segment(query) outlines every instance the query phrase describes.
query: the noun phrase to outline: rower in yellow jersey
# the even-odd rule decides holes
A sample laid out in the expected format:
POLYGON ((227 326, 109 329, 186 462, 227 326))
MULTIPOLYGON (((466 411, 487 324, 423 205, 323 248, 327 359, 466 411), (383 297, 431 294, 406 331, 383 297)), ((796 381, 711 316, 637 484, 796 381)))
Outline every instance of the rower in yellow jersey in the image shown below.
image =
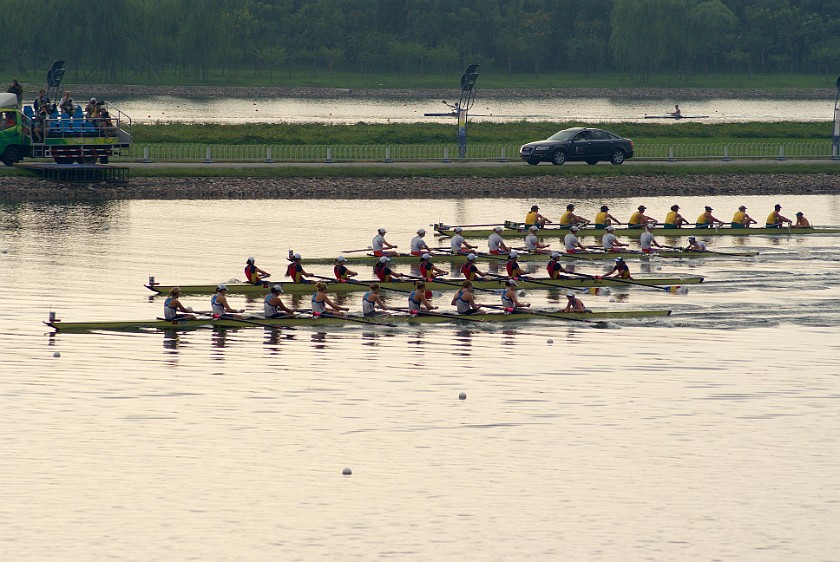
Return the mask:
POLYGON ((526 229, 532 226, 536 226, 539 228, 544 228, 545 224, 550 224, 553 222, 539 213, 539 208, 537 205, 533 205, 529 213, 527 213, 524 223, 526 229))
POLYGON ((585 226, 589 221, 579 216, 574 213, 575 205, 570 203, 566 208, 566 212, 560 217, 559 224, 560 228, 568 229, 574 226, 585 226))
POLYGON ((669 213, 667 213, 665 220, 663 225, 665 229, 676 229, 681 228, 684 224, 689 224, 687 220, 679 213, 680 205, 672 205, 669 213))
POLYGON ((605 229, 607 226, 615 224, 623 224, 619 221, 608 212, 609 208, 606 204, 600 207, 600 212, 596 214, 594 225, 595 229, 605 229))
POLYGON ((710 206, 705 206, 704 212, 700 215, 698 217, 695 224, 695 228, 708 228, 720 226, 724 223, 713 216, 712 213, 713 208, 710 206))
POLYGON ((765 228, 781 228, 786 222, 789 227, 792 223, 791 220, 781 215, 780 211, 783 207, 779 204, 774 205, 774 211, 769 214, 766 220, 765 228))
POLYGON ((631 217, 628 222, 628 228, 639 229, 644 227, 649 224, 655 224, 657 221, 654 219, 645 215, 644 212, 647 208, 643 205, 640 205, 637 211, 633 213, 631 217))
POLYGON ((747 207, 740 205, 738 210, 733 216, 730 226, 733 228, 748 228, 752 224, 757 224, 757 222, 750 217, 746 212, 747 207))

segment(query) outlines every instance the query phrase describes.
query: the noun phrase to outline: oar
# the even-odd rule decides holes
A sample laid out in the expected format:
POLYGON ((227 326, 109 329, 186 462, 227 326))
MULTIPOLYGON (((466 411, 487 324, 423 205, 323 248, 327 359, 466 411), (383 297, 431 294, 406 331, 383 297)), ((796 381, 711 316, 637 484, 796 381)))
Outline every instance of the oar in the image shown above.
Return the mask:
POLYGON ((449 225, 441 223, 431 224, 429 226, 441 229, 450 229, 456 226, 465 227, 487 227, 502 226, 502 223, 482 224, 463 224, 449 225))
MULTIPOLYGON (((379 284, 381 289, 385 289, 390 291, 402 293, 407 294, 411 294, 412 291, 394 288, 389 287, 385 282, 372 281, 379 284)), ((313 277, 327 281, 337 284, 342 283, 335 279, 323 276, 313 275, 313 277)), ((347 283, 365 286, 369 286, 370 283, 349 279, 346 280, 347 283)))
MULTIPOLYGON (((430 311, 421 310, 415 314, 421 315, 432 316, 438 316, 451 319, 458 320, 462 320, 470 322, 479 323, 485 323, 485 320, 478 319, 469 317, 469 315, 463 315, 430 311)), ((412 313, 408 308, 393 308, 393 310, 397 310, 412 313)))
MULTIPOLYGON (((285 326, 274 325, 257 322, 252 320, 236 318, 230 317, 232 318, 226 318, 223 320, 229 320, 250 325, 266 328, 278 329, 285 326)), ((224 319, 213 313, 195 313, 210 316, 214 321, 217 320, 224 319)))
POLYGON ((366 252, 372 249, 369 245, 367 248, 361 249, 346 250, 342 250, 342 253, 349 253, 366 252))
MULTIPOLYGON (((536 284, 541 285, 552 288, 561 288, 573 290, 578 290, 581 288, 576 287, 558 284, 544 282, 523 276, 521 277, 522 281, 536 284)), ((509 277, 504 276, 490 273, 487 275, 500 279, 508 279, 509 277)))
MULTIPOLYGON (((541 317, 546 317, 555 320, 563 320, 595 324, 606 324, 602 321, 595 321, 582 318, 566 317, 555 316, 551 314, 534 311, 526 308, 516 308, 516 313, 529 314, 541 317)), ((496 309, 507 310, 506 307, 499 305, 481 305, 484 307, 496 309)))
POLYGON ((341 320, 345 321, 371 325, 378 325, 391 327, 395 328, 400 327, 395 324, 387 323, 376 322, 353 317, 345 316, 334 315, 329 313, 321 313, 319 316, 323 318, 328 318, 341 320))
MULTIPOLYGON (((433 279, 432 281, 428 281, 424 279, 416 277, 406 276, 407 278, 415 280, 421 280, 425 282, 433 283, 437 283, 454 287, 459 289, 462 288, 462 283, 443 281, 445 280, 433 279)), ((475 287, 473 288, 476 290, 482 291, 494 294, 498 294, 499 289, 487 289, 475 287)))
POLYGON ((686 254, 692 253, 707 254, 727 256, 731 256, 732 254, 725 252, 709 250, 701 251, 703 250, 694 250, 685 248, 669 246, 662 246, 667 248, 679 251, 686 254))
MULTIPOLYGON (((608 279, 620 283, 658 289, 671 293, 676 293, 676 286, 664 286, 641 283, 640 282, 616 277, 609 277, 608 279)), ((590 279, 598 279, 594 276, 582 273, 573 272, 569 272, 570 274, 590 279)))

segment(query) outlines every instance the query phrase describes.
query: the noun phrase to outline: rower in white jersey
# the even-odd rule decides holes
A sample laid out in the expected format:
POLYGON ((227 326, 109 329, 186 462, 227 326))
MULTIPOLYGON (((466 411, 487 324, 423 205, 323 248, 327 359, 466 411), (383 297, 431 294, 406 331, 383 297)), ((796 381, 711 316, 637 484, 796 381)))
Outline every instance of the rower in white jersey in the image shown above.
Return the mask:
POLYGON ((432 252, 423 239, 426 233, 425 229, 421 228, 416 231, 417 235, 411 240, 410 245, 410 250, 411 254, 416 256, 420 256, 424 253, 432 252))
POLYGON ((525 240, 525 244, 526 250, 532 253, 549 253, 549 249, 550 244, 541 243, 537 235, 538 227, 534 225, 529 228, 529 233, 525 240))
POLYGON ((564 238, 565 249, 567 254, 584 253, 588 250, 584 247, 580 242, 576 235, 579 230, 578 226, 572 226, 569 233, 564 238))
POLYGON ((510 248, 505 244, 501 234, 503 230, 503 226, 495 226, 492 232, 488 238, 488 249, 490 254, 498 255, 506 253, 510 251, 510 248))
POLYGON ((283 291, 282 287, 278 284, 271 287, 270 291, 264 299, 264 317, 268 319, 275 318, 282 318, 294 314, 294 310, 287 307, 281 300, 279 296, 283 291))
POLYGON ((382 301, 380 297, 380 285, 376 283, 372 283, 369 287, 370 290, 364 294, 362 301, 362 310, 363 316, 369 317, 376 316, 385 315, 388 308, 382 301), (377 310, 377 306, 380 310, 377 310))
POLYGON ((180 287, 172 287, 167 298, 164 302, 164 319, 170 321, 195 320, 196 316, 192 314, 193 310, 183 306, 179 299, 180 295, 180 287), (179 314, 180 311, 186 314, 179 314))
POLYGON ((452 299, 451 304, 455 306, 458 314, 475 314, 480 310, 481 306, 475 300, 472 292, 473 288, 472 282, 467 280, 462 283, 461 288, 452 299))
POLYGON ((371 246, 374 256, 391 256, 396 255, 396 251, 390 249, 398 247, 385 241, 384 236, 386 233, 386 228, 379 228, 376 236, 372 240, 371 246))
POLYGON ((611 225, 609 225, 604 229, 608 232, 602 237, 602 247, 605 252, 620 252, 624 251, 623 248, 628 246, 628 244, 619 242, 617 237, 614 233, 615 228, 611 225))
POLYGON ((518 309, 530 307, 530 303, 519 303, 516 292, 517 282, 513 279, 508 279, 506 282, 506 289, 501 294, 501 302, 506 312, 510 313, 519 311, 518 309))
POLYGON ((241 319, 244 317, 237 313, 243 313, 244 309, 237 310, 232 308, 229 304, 226 297, 227 289, 226 285, 222 284, 217 286, 215 295, 211 299, 211 310, 214 316, 218 318, 228 318, 241 319))
POLYGON ((452 254, 468 254, 477 247, 466 242, 462 234, 462 228, 458 226, 454 228, 455 235, 450 240, 451 250, 452 254))
POLYGON ((647 254, 654 253, 653 247, 662 248, 662 247, 654 238, 652 231, 654 227, 653 223, 649 223, 645 226, 645 230, 640 237, 640 245, 643 253, 647 254))
POLYGON ((694 236, 689 236, 687 240, 688 241, 688 245, 685 250, 687 251, 704 252, 708 251, 705 241, 699 240, 694 236))

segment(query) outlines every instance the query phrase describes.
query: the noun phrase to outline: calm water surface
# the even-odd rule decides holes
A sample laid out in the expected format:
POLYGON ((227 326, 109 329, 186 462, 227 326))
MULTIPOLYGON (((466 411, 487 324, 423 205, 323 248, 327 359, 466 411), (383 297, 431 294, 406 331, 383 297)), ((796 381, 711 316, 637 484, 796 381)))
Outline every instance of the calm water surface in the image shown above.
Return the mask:
MULTIPOLYGON (((142 285, 151 273, 164 283, 220 282, 239 277, 247 255, 280 279, 289 248, 316 257, 368 245, 378 225, 387 227, 389 241, 405 246, 415 229, 435 221, 476 224, 520 217, 534 201, 442 200, 438 201, 140 201, 69 205, 0 205, 0 279, 6 294, 0 316, 0 391, 5 415, 0 430, 0 559, 17 561, 84 560, 840 560, 839 382, 840 243, 833 235, 713 239, 716 250, 752 249, 762 255, 742 260, 655 260, 630 265, 636 275, 704 275, 707 282, 679 295, 639 288, 583 297, 590 307, 670 308, 670 318, 610 323, 606 330, 573 323, 530 322, 515 326, 455 325, 392 328, 351 325, 328 328, 113 332, 51 335, 41 323, 53 309, 65 320, 152 318, 161 314, 162 298, 152 298, 142 285)), ((840 224, 840 196, 679 198, 690 220, 708 203, 727 220, 741 203, 761 222, 777 201, 788 216, 801 209, 817 224, 840 224)), ((523 298, 547 309, 564 300, 561 293, 535 291, 523 298)), ((609 200, 612 213, 624 220, 641 200, 609 200)), ((663 216, 674 200, 661 198, 644 201, 652 215, 663 216)), ((556 217, 567 201, 539 200, 542 212, 556 217)), ((258 312, 261 302, 233 295, 233 305, 258 312)), ((603 201, 578 201, 578 211, 592 216, 603 201)), ((188 295, 184 303, 205 309, 209 297, 188 295)), ((350 295, 345 303, 358 311, 360 295, 350 295)), ((596 274, 602 265, 583 265, 577 270, 596 274)))

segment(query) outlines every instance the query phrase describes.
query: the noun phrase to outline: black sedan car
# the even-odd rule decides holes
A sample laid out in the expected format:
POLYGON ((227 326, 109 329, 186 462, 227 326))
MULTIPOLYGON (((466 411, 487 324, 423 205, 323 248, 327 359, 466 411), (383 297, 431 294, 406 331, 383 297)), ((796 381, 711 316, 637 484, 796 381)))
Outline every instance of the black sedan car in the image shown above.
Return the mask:
POLYGON ((608 131, 594 128, 576 127, 562 130, 545 140, 533 142, 523 145, 520 149, 520 158, 534 165, 544 161, 550 162, 555 165, 561 165, 568 161, 584 161, 591 165, 597 164, 598 161, 609 161, 615 165, 621 165, 625 160, 633 157, 633 141, 626 139, 608 131))

